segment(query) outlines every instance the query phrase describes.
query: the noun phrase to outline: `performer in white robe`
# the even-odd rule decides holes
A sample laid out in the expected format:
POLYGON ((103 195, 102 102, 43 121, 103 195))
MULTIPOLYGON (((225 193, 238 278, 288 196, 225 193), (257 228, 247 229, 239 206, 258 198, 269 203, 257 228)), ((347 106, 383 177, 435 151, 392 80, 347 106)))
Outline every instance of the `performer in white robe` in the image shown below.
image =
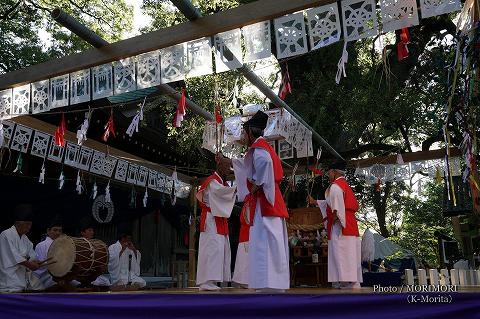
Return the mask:
POLYGON ((328 238, 328 282, 332 282, 332 287, 337 288, 359 288, 362 281, 361 256, 361 242, 355 217, 355 213, 358 209, 358 204, 352 190, 348 185, 344 178, 345 162, 331 164, 328 174, 331 184, 326 191, 325 196, 326 200, 322 200, 316 201, 310 197, 308 202, 318 205, 322 213, 327 230, 328 238))
MULTIPOLYGON (((47 230, 47 237, 35 247, 35 252, 39 260, 46 260, 49 248, 53 241, 59 237, 63 234, 61 222, 57 219, 54 219, 51 223, 47 230)), ((56 284, 55 283, 45 267, 43 267, 33 272, 40 280, 45 288, 48 288, 56 284)))
POLYGON ((240 216, 240 226, 239 243, 237 248, 237 252, 235 262, 234 274, 232 280, 235 283, 240 287, 244 288, 248 288, 249 276, 248 267, 249 269, 248 247, 249 249, 249 237, 250 227, 247 221, 249 213, 249 209, 251 209, 246 207, 250 202, 250 200, 245 200, 242 209, 240 216))
POLYGON ((236 187, 229 187, 224 178, 230 173, 230 164, 225 162, 221 163, 217 161, 217 170, 203 182, 197 194, 201 209, 200 231, 196 283, 201 290, 213 291, 221 289, 217 285, 218 282, 226 283, 231 281, 231 255, 230 244, 228 234, 228 225, 227 218, 230 217, 236 198, 236 187))
POLYGON ((108 275, 101 275, 91 284, 98 286, 121 286, 130 285, 138 288, 142 288, 146 286, 146 281, 140 277, 141 267, 140 269, 141 255, 140 251, 136 249, 132 242, 131 236, 128 234, 123 234, 116 243, 110 245, 108 250, 109 252, 108 275))
POLYGON ((260 291, 276 291, 281 292, 290 287, 288 237, 285 219, 288 218, 288 213, 279 188, 279 184, 284 176, 280 160, 275 152, 262 136, 269 116, 259 110, 249 121, 244 123, 244 141, 250 148, 243 159, 234 159, 232 162, 237 184, 239 200, 243 201, 248 193, 253 202, 248 205, 250 212, 249 222, 250 228, 248 253, 249 263, 249 276, 248 287, 260 291))
POLYGON ((32 206, 25 204, 21 204, 15 208, 15 224, 10 228, 3 231, 0 235, 0 292, 19 292, 27 290, 43 290, 43 286, 36 276, 32 276, 32 271, 39 269, 41 263, 37 262, 37 257, 33 249, 33 245, 26 235, 30 230, 32 225, 32 206))

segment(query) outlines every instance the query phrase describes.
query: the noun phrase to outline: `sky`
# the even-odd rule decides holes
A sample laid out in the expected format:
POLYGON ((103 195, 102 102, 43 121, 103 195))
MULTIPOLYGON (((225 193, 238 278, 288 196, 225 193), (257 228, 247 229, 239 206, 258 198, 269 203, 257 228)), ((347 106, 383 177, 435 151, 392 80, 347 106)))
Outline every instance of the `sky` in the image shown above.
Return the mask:
POLYGON ((142 13, 141 7, 143 0, 125 0, 125 2, 129 5, 133 6, 134 11, 133 24, 133 31, 125 35, 125 38, 129 38, 140 34, 139 30, 144 27, 148 25, 151 21, 151 19, 149 16, 142 13))

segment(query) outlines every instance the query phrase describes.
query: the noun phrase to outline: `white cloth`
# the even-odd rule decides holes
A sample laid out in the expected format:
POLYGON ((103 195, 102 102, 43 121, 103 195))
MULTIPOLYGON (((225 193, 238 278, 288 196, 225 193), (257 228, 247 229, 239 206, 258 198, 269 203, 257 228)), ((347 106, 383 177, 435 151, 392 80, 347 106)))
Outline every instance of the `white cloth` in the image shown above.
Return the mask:
POLYGON ((342 229, 345 225, 345 207, 343 191, 338 185, 332 184, 325 193, 326 203, 331 207, 332 211, 337 211, 338 221, 334 223, 331 232, 330 239, 328 242, 328 282, 351 282, 356 283, 363 282, 361 264, 361 242, 359 237, 353 236, 343 236, 342 229))
MULTIPOLYGON (((35 248, 35 252, 39 261, 43 261, 47 259, 48 252, 49 248, 53 242, 51 238, 47 236, 45 240, 37 244, 35 248)), ((50 275, 47 270, 47 267, 42 267, 34 272, 34 273, 39 279, 42 283, 45 288, 48 288, 54 285, 55 285, 55 283, 50 275)))
POLYGON ((33 261, 37 259, 32 242, 28 239, 26 235, 19 236, 15 226, 12 227, 3 231, 0 235, 0 292, 19 292, 26 289, 29 290, 42 290, 43 287, 40 281, 34 276, 32 276, 32 272, 22 265, 18 264, 27 260, 33 261))
MULTIPOLYGON (((285 219, 277 217, 263 217, 261 213, 260 203, 257 201, 253 225, 250 229, 249 246, 249 288, 258 289, 270 288, 273 289, 288 289, 290 285, 289 264, 288 238, 285 219)), ((273 167, 273 163, 269 153, 265 149, 258 148, 256 149, 250 149, 243 160, 236 160, 232 162, 239 190, 245 182, 239 180, 245 176, 263 189, 267 200, 273 205, 275 200, 275 187, 273 167)))
POLYGON ((221 217, 230 216, 235 200, 235 188, 225 186, 213 179, 205 189, 197 194, 197 198, 203 202, 206 206, 211 208, 212 212, 207 212, 204 231, 200 233, 196 281, 197 285, 202 285, 211 282, 227 282, 231 281, 231 253, 229 240, 228 236, 218 234, 214 217, 214 215, 221 217))
POLYGON ((232 280, 234 282, 245 285, 248 285, 249 276, 248 267, 249 260, 248 259, 248 250, 249 242, 243 242, 238 244, 237 252, 236 257, 235 263, 234 274, 232 280))
POLYGON ((140 277, 140 270, 141 254, 139 250, 135 252, 127 247, 120 256, 122 246, 118 240, 116 243, 109 246, 109 259, 108 268, 109 274, 100 276, 91 284, 98 286, 114 286, 127 285, 130 281, 131 285, 135 285, 141 288, 146 286, 146 281, 140 277), (129 270, 130 258, 131 259, 130 272, 129 270))

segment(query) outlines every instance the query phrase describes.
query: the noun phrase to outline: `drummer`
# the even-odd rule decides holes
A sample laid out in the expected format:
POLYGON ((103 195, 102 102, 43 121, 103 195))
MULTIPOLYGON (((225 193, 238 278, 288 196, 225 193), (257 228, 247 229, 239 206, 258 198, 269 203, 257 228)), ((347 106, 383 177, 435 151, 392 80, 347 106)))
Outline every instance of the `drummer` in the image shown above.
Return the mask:
POLYGON ((80 237, 84 238, 88 240, 89 240, 93 239, 95 234, 93 226, 90 220, 85 219, 80 222, 80 237))
MULTIPOLYGON (((48 250, 53 241, 59 237, 63 234, 62 228, 62 224, 59 218, 56 217, 51 221, 49 226, 47 229, 47 235, 46 239, 36 245, 35 251, 39 260, 46 260, 47 256, 48 250)), ((40 279, 45 288, 48 288, 54 285, 55 283, 45 267, 39 269, 34 272, 36 276, 40 279)))
POLYGON ((26 235, 30 230, 32 226, 33 209, 31 205, 27 204, 20 204, 15 209, 15 221, 14 225, 0 234, 0 292, 20 292, 26 290, 43 290, 43 286, 38 278, 32 275, 32 271, 38 270, 41 266, 41 262, 38 262, 32 243, 26 235))

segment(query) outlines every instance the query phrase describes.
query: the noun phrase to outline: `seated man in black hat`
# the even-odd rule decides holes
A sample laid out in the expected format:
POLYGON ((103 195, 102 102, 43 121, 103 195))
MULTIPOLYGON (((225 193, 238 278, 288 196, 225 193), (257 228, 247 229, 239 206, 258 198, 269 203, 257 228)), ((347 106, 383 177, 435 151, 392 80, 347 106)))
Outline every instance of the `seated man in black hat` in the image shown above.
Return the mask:
POLYGON ((27 290, 44 290, 41 282, 34 276, 32 276, 32 271, 38 270, 41 265, 38 261, 31 241, 27 238, 26 234, 30 231, 32 224, 32 214, 33 210, 31 205, 25 204, 20 204, 15 209, 15 222, 13 226, 0 234, 0 292, 19 292, 27 290))
MULTIPOLYGON (((46 260, 47 256, 48 250, 53 241, 59 237, 63 234, 62 227, 62 223, 59 218, 54 218, 47 229, 47 237, 41 242, 36 245, 35 250, 37 256, 39 260, 46 260)), ((40 279, 45 288, 48 288, 54 285, 55 283, 45 267, 35 270, 35 275, 40 279)))
POLYGON ((332 287, 337 288, 359 288, 362 281, 361 260, 361 244, 357 222, 355 214, 359 207, 356 197, 344 177, 347 164, 343 161, 334 163, 329 166, 328 173, 330 184, 325 193, 326 200, 315 201, 310 195, 308 199, 309 203, 313 205, 318 205, 322 213, 326 225, 328 241, 328 282, 332 282, 332 287))
POLYGON ((290 284, 289 265, 288 238, 285 219, 288 218, 288 212, 280 190, 279 185, 283 178, 283 172, 281 162, 275 151, 262 135, 268 120, 268 115, 259 110, 251 119, 244 123, 244 141, 250 147, 243 159, 233 159, 232 163, 236 178, 239 201, 244 201, 244 206, 242 210, 245 214, 245 220, 250 226, 249 238, 248 259, 249 276, 248 287, 262 291, 276 291, 280 292, 288 289, 290 284))

